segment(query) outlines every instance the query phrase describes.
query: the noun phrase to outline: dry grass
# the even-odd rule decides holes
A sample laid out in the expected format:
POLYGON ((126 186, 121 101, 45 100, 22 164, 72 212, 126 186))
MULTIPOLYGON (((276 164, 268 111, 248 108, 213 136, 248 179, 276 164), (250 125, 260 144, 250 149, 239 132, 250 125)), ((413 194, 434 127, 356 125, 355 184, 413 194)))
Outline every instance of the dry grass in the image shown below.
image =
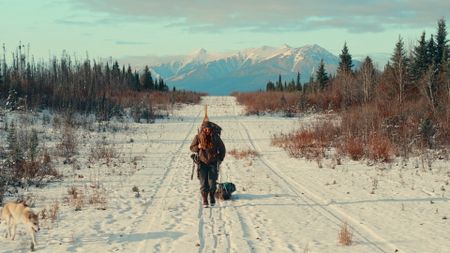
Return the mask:
POLYGON ((78 145, 76 134, 74 129, 68 125, 65 125, 65 126, 61 135, 61 142, 57 145, 57 149, 59 150, 61 156, 66 157, 64 158, 69 158, 76 154, 78 145))
POLYGON ((448 136, 446 124, 434 125, 430 126, 436 128, 436 134, 431 137, 427 136, 428 144, 424 144, 422 135, 430 135, 429 133, 425 134, 421 134, 420 129, 424 121, 424 117, 423 109, 416 104, 410 103, 403 106, 401 110, 396 107, 395 102, 386 102, 391 106, 398 109, 390 109, 385 105, 374 103, 351 108, 341 113, 342 117, 339 127, 329 121, 325 121, 321 123, 286 134, 274 135, 272 140, 272 144, 282 147, 292 156, 297 158, 304 157, 308 159, 319 159, 324 156, 324 150, 331 147, 335 147, 340 155, 345 155, 354 160, 358 160, 366 158, 378 162, 391 162, 395 155, 406 157, 415 150, 422 150, 424 145, 435 146, 439 143, 440 147, 445 147, 445 141, 438 141, 438 133, 443 136, 448 136))
POLYGON ((26 179, 28 184, 34 184, 38 186, 42 183, 45 178, 49 178, 53 179, 61 177, 61 174, 54 168, 50 157, 47 152, 44 151, 41 155, 37 160, 33 161, 26 160, 21 162, 14 172, 14 178, 18 181, 23 181, 23 179, 26 179))
POLYGON ((108 197, 105 190, 103 189, 94 189, 90 196, 89 197, 88 203, 92 205, 96 206, 97 209, 106 210, 108 205, 108 197))
POLYGON ((83 191, 79 190, 77 187, 73 186, 69 188, 68 189, 69 198, 67 200, 69 204, 75 208, 75 211, 81 211, 81 210, 85 203, 85 197, 83 191))
POLYGON ((352 245, 353 241, 353 235, 347 223, 345 221, 345 223, 341 225, 340 230, 338 236, 338 240, 340 244, 344 246, 348 246, 352 245))
POLYGON ((340 134, 340 127, 335 125, 330 121, 325 121, 314 125, 310 128, 306 128, 298 130, 292 133, 286 134, 274 135, 272 139, 272 144, 286 149, 291 156, 299 158, 304 157, 308 159, 316 159, 324 157, 324 151, 326 148, 334 146, 336 141, 340 134))
POLYGON ((96 209, 106 210, 108 206, 108 200, 107 191, 102 188, 93 188, 92 191, 89 191, 88 188, 83 191, 74 186, 68 188, 68 197, 66 200, 69 204, 75 208, 75 211, 79 211, 87 204, 95 206, 96 209))
POLYGON ((95 146, 91 148, 89 159, 90 162, 97 161, 102 159, 105 160, 107 165, 109 165, 112 160, 119 157, 119 155, 114 146, 110 145, 104 141, 102 142, 97 142, 95 146))
POLYGON ((43 208, 39 213, 39 218, 42 220, 50 220, 52 224, 53 223, 57 220, 60 208, 59 206, 59 202, 58 201, 54 201, 48 209, 47 208, 43 208))
POLYGON ((387 137, 383 136, 378 136, 374 135, 369 139, 368 146, 368 155, 369 159, 376 161, 386 162, 390 162, 395 152, 394 153, 395 148, 391 142, 387 137))
POLYGON ((364 155, 364 145, 361 139, 357 138, 352 138, 350 137, 345 139, 343 144, 339 147, 342 153, 346 154, 353 160, 360 160, 364 155))
POLYGON ((240 104, 244 105, 248 114, 257 114, 266 113, 283 112, 287 115, 291 115, 296 112, 298 112, 298 102, 302 93, 294 92, 254 92, 252 93, 236 93, 232 94, 237 98, 237 100, 240 104))
POLYGON ((56 221, 59 213, 60 208, 59 207, 59 203, 60 202, 56 201, 50 206, 49 213, 49 217, 52 223, 56 221))
POLYGON ((248 149, 249 150, 238 150, 234 149, 229 151, 228 150, 228 155, 229 154, 237 159, 253 158, 256 157, 260 156, 260 155, 257 151, 248 149))

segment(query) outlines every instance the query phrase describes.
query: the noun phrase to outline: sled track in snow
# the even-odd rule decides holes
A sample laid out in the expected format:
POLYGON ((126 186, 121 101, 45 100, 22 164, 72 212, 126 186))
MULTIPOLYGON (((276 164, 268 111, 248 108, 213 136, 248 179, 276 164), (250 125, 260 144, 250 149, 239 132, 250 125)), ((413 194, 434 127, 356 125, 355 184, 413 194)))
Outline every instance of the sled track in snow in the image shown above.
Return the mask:
POLYGON ((231 243, 229 234, 223 214, 223 209, 221 203, 217 202, 215 207, 212 207, 205 209, 200 204, 199 217, 199 232, 200 246, 198 250, 199 253, 207 252, 216 253, 227 252, 231 252, 231 243), (205 233, 212 237, 212 242, 211 247, 206 247, 210 244, 206 244, 205 233), (225 236, 225 241, 223 242, 225 250, 219 248, 222 240, 220 236, 225 236), (205 222, 205 219, 209 219, 209 222, 205 222), (206 214, 207 218, 204 218, 206 214))
MULTIPOLYGON (((198 233, 200 245, 197 252, 202 253, 245 252, 253 252, 251 242, 245 239, 247 250, 243 249, 233 249, 232 247, 231 234, 232 236, 231 225, 238 225, 232 222, 234 221, 238 221, 242 235, 237 238, 248 238, 249 234, 249 229, 242 216, 234 205, 233 201, 224 201, 216 200, 216 206, 204 209, 199 200, 199 226, 198 233), (211 245, 207 243, 205 237, 210 237, 207 242, 212 241, 211 245), (209 218, 208 222, 204 221, 209 218)), ((227 170, 230 170, 228 163, 221 166, 227 166, 227 170)))
MULTIPOLYGON (((398 248, 387 240, 382 237, 368 227, 360 223, 357 219, 346 213, 341 208, 330 206, 326 206, 328 203, 322 198, 309 190, 304 186, 286 176, 274 166, 268 160, 261 156, 258 158, 261 162, 275 178, 271 178, 274 180, 281 181, 285 187, 301 199, 311 208, 338 226, 338 227, 347 221, 354 233, 368 243, 372 248, 378 252, 388 253, 389 252, 397 252, 398 248), (389 250, 387 250, 373 241, 374 238, 377 241, 388 246, 389 250)), ((254 142, 247 128, 239 119, 237 113, 235 118, 238 124, 245 134, 251 145, 256 151, 261 153, 261 149, 254 142)))
MULTIPOLYGON (((146 224, 147 230, 151 230, 157 218, 161 217, 165 204, 164 199, 167 198, 168 194, 170 190, 170 187, 163 187, 164 183, 170 186, 175 180, 175 174, 177 174, 172 171, 177 169, 177 164, 181 164, 178 161, 182 159, 189 159, 179 155, 186 146, 190 144, 190 138, 195 128, 195 125, 198 123, 196 119, 200 118, 201 111, 195 116, 195 117, 189 130, 179 146, 174 153, 170 155, 171 157, 169 162, 162 177, 157 186, 154 194, 150 197, 150 201, 146 203, 146 206, 144 211, 144 215, 150 215, 150 220, 146 224), (148 213, 149 208, 155 211, 148 213), (155 201, 157 196, 160 201, 155 201)), ((140 243, 136 252, 149 252, 148 241, 144 241, 140 243)), ((159 251, 159 243, 153 247, 153 252, 159 251)), ((187 184, 188 182, 187 175, 183 177, 187 184)))
MULTIPOLYGON (((213 244, 212 248, 200 247, 198 253, 207 253, 214 252, 212 253, 232 252, 231 244, 231 234, 230 227, 233 221, 238 221, 242 235, 237 238, 249 238, 250 227, 245 223, 244 219, 235 206, 232 200, 226 201, 220 201, 220 200, 216 202, 216 206, 205 211, 203 211, 202 219, 201 223, 204 227, 203 214, 208 213, 211 219, 211 227, 210 232, 213 240, 213 244), (217 235, 222 235, 226 237, 223 247, 225 249, 218 248, 219 244, 219 236, 217 235), (218 213, 216 218, 214 213, 218 213)), ((247 248, 247 251, 243 249, 236 250, 237 252, 254 252, 252 249, 254 248, 249 240, 245 240, 247 248)), ((227 164, 227 170, 231 170, 230 169, 227 164)), ((202 229, 203 232, 206 229, 202 229)))

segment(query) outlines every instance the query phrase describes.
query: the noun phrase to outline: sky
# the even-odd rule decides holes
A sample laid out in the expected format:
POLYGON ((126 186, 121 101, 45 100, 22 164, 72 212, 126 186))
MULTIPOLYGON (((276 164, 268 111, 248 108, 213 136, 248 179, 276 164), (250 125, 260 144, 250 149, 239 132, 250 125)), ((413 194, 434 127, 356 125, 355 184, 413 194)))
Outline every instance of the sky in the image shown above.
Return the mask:
POLYGON ((285 44, 296 47, 312 44, 318 44, 338 56, 345 42, 354 57, 384 55, 390 55, 400 35, 403 38, 407 47, 412 47, 424 30, 428 37, 436 32, 438 18, 444 18, 448 21, 450 11, 450 0, 336 0, 332 1, 316 0, 175 0, 154 1, 146 0, 0 0, 0 43, 5 44, 8 56, 20 43, 30 46, 30 53, 37 58, 48 59, 49 56, 60 56, 63 51, 80 57, 101 58, 111 57, 117 59, 133 56, 155 56, 184 55, 202 47, 211 52, 226 52, 249 48, 265 46, 279 47, 285 44))

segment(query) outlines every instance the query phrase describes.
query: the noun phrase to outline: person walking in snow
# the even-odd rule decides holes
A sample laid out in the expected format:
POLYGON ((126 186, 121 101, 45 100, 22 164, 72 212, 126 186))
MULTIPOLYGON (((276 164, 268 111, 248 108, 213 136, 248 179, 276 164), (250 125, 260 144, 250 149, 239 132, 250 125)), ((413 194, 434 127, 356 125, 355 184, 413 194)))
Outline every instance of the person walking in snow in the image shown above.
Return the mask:
POLYGON ((214 206, 216 201, 214 196, 216 189, 216 185, 218 177, 220 163, 224 160, 226 151, 225 146, 220 137, 221 128, 216 124, 209 121, 206 116, 200 128, 200 131, 194 138, 190 147, 190 150, 198 154, 198 167, 197 171, 200 182, 200 190, 204 207, 208 207, 208 205, 214 206), (208 195, 209 197, 209 204, 208 201, 208 195))

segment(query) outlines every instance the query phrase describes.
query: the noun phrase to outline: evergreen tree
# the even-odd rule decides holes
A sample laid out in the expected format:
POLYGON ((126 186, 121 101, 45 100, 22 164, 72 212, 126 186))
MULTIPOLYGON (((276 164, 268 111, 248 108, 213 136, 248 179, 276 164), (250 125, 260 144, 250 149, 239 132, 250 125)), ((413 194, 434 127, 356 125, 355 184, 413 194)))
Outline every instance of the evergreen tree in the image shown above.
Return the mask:
POLYGON ((300 74, 298 71, 297 75, 296 86, 296 90, 298 91, 302 91, 302 85, 300 79, 300 74))
POLYGON ((433 36, 432 34, 429 41, 428 40, 427 49, 427 64, 428 66, 434 63, 435 62, 436 52, 436 47, 433 36))
POLYGON ((148 66, 146 64, 143 75, 142 76, 142 85, 144 90, 152 90, 156 88, 157 88, 154 81, 153 80, 151 73, 148 66))
POLYGON ((135 91, 140 91, 141 89, 140 77, 138 73, 135 70, 133 81, 133 86, 135 91))
POLYGON ((12 111, 16 110, 18 105, 18 95, 15 89, 11 87, 9 90, 8 95, 6 102, 6 108, 12 111))
POLYGON ((438 19, 438 29, 436 37, 436 50, 435 61, 438 66, 442 64, 448 60, 443 58, 444 54, 444 51, 448 48, 447 44, 448 40, 446 38, 447 34, 445 21, 444 19, 440 19, 439 21, 438 19))
POLYGON ((119 65, 117 61, 115 61, 112 68, 111 73, 112 80, 116 83, 114 84, 118 84, 120 80, 120 74, 121 76, 120 69, 119 65))
POLYGON ((0 92, 3 88, 3 83, 4 83, 3 79, 2 68, 2 64, 0 64, 0 92))
POLYGON ((130 65, 129 64, 127 70, 125 74, 126 83, 127 87, 131 88, 129 89, 134 89, 134 76, 130 65))
POLYGON ((107 63, 105 69, 105 85, 108 86, 110 85, 111 81, 111 70, 109 66, 109 63, 107 63))
POLYGON ((399 103, 403 103, 406 89, 409 81, 409 62, 404 48, 404 44, 402 39, 399 35, 399 39, 396 45, 393 55, 391 56, 393 76, 394 76, 394 82, 396 87, 398 98, 399 103))
POLYGON ((448 105, 450 101, 450 60, 448 55, 450 50, 448 47, 444 49, 443 56, 444 59, 449 59, 441 64, 439 71, 439 77, 438 75, 439 83, 439 89, 438 93, 443 94, 438 97, 440 98, 439 102, 442 106, 440 107, 444 108, 448 107, 448 105))
POLYGON ((158 81, 157 90, 162 91, 167 91, 168 89, 168 88, 164 82, 164 81, 161 76, 160 78, 159 76, 158 81))
POLYGON ((289 83, 287 88, 289 92, 292 92, 296 90, 296 84, 293 78, 290 83, 289 83))
POLYGON ((10 122, 12 123, 8 129, 7 142, 7 162, 6 160, 7 165, 11 168, 17 168, 23 160, 23 152, 18 142, 17 137, 17 133, 16 128, 14 122, 10 122))
POLYGON ((278 81, 276 85, 276 90, 279 91, 283 91, 283 85, 281 77, 281 75, 279 75, 279 77, 278 81))
POLYGON ((370 57, 367 56, 364 61, 362 65, 359 73, 361 78, 362 86, 364 97, 364 102, 368 102, 372 97, 373 92, 375 83, 375 69, 372 61, 370 57))
POLYGON ((413 53, 413 57, 412 74, 415 81, 419 80, 427 70, 428 68, 429 61, 427 60, 428 56, 427 43, 425 37, 425 32, 423 32, 418 42, 419 44, 414 48, 413 53))
POLYGON ((303 86, 302 91, 304 95, 305 93, 310 91, 309 88, 310 90, 309 83, 310 82, 307 82, 303 84, 303 86))
POLYGON ((266 91, 271 92, 269 91, 273 91, 275 90, 275 86, 273 82, 271 81, 269 81, 266 86, 266 91))
POLYGON ((319 66, 319 67, 316 73, 316 80, 319 86, 318 88, 321 90, 325 89, 327 87, 329 80, 328 74, 326 73, 323 60, 322 58, 320 63, 319 66))
POLYGON ((32 129, 31 137, 29 145, 29 155, 31 162, 34 162, 38 152, 38 148, 39 142, 37 131, 34 129, 32 129))
POLYGON ((347 45, 345 43, 341 54, 339 55, 340 59, 340 62, 337 70, 337 74, 340 75, 344 75, 351 74, 352 72, 353 63, 352 62, 352 58, 350 54, 349 53, 347 45))

